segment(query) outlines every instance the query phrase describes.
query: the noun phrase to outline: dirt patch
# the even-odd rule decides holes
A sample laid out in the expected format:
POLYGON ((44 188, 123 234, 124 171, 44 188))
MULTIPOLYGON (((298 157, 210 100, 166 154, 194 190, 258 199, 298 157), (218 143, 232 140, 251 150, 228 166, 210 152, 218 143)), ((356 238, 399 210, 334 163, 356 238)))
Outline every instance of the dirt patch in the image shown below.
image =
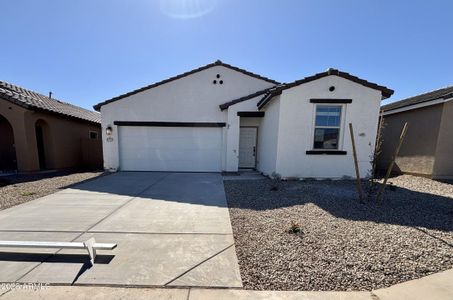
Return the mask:
POLYGON ((27 175, 21 175, 9 176, 6 178, 2 178, 0 182, 0 210, 4 209, 26 202, 54 193, 70 185, 93 178, 97 177, 103 174, 103 172, 78 172, 74 173, 66 172, 60 172, 56 173, 39 174, 27 175), (4 186, 1 185, 3 181, 4 186))

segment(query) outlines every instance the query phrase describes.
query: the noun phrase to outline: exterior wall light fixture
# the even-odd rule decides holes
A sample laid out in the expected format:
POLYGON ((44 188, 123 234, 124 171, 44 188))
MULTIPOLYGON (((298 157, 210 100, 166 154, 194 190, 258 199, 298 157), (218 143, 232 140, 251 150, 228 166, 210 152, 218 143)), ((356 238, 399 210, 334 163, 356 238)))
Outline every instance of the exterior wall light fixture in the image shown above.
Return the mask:
POLYGON ((112 125, 108 125, 106 128, 106 134, 107 136, 111 136, 113 131, 112 127, 110 126, 112 125))

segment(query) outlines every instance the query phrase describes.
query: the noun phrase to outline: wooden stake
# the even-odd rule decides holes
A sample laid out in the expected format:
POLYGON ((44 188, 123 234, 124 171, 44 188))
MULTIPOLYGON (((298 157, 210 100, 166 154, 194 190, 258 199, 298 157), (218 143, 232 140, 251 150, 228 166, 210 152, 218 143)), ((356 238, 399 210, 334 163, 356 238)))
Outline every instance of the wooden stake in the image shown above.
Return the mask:
POLYGON ((408 123, 406 122, 402 130, 400 137, 399 142, 396 148, 390 164, 387 170, 387 172, 385 176, 383 184, 381 186, 377 195, 377 200, 380 201, 382 197, 387 181, 391 174, 396 158, 398 155, 404 139, 408 128, 408 123))
POLYGON ((351 139, 352 144, 353 154, 355 169, 357 184, 357 188, 360 202, 362 202, 364 197, 362 188, 360 176, 358 163, 357 156, 356 148, 352 123, 349 123, 349 128, 351 139))

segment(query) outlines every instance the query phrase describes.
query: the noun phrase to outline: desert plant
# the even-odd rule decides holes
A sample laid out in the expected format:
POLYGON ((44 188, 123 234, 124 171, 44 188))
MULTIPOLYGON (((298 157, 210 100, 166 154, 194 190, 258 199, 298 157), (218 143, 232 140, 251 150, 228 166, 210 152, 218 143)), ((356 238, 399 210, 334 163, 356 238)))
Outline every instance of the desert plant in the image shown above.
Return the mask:
POLYGON ((20 195, 23 196, 30 196, 36 194, 35 192, 23 191, 25 192, 21 192, 20 195))
POLYGON ((288 233, 296 234, 301 232, 301 227, 299 223, 293 220, 292 222, 291 220, 291 224, 288 230, 288 233))
POLYGON ((271 177, 272 183, 271 191, 278 191, 280 187, 281 177, 281 175, 279 173, 273 172, 270 177, 271 177))
MULTIPOLYGON (((366 187, 368 197, 372 197, 377 191, 379 186, 379 180, 377 176, 377 162, 382 151, 382 146, 384 141, 383 136, 383 131, 386 125, 384 117, 382 111, 381 111, 379 119, 378 129, 376 139, 375 147, 371 150, 370 158, 371 168, 368 173, 368 183, 366 187)), ((372 145, 370 142, 370 148, 372 145)))

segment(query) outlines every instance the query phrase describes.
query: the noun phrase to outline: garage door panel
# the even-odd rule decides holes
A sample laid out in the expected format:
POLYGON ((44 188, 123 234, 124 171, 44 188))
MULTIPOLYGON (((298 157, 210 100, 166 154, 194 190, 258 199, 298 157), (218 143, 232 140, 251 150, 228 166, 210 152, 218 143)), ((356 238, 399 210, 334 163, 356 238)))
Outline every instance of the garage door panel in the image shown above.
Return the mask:
POLYGON ((222 128, 173 127, 131 127, 125 126, 120 128, 119 133, 119 144, 120 166, 121 170, 135 171, 213 171, 217 172, 221 170, 222 128))

